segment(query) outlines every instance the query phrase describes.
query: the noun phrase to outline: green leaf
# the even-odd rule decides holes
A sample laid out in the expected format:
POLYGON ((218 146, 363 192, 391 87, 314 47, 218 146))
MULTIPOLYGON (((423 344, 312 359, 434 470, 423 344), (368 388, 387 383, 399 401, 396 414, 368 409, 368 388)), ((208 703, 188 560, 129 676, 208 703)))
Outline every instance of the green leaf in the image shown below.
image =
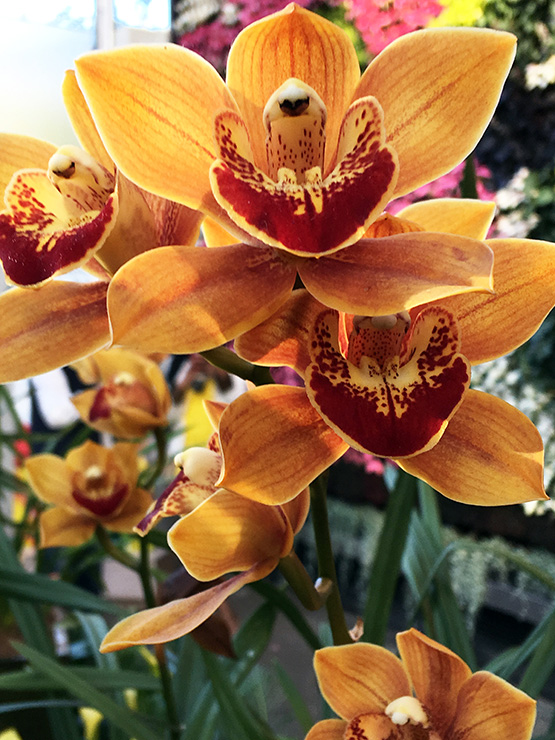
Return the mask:
POLYGON ((555 612, 551 612, 547 621, 540 640, 518 687, 534 698, 537 698, 545 685, 555 670, 555 612))
POLYGON ((302 613, 288 595, 278 588, 266 581, 259 581, 249 584, 250 588, 263 596, 265 600, 269 601, 286 616, 289 621, 295 628, 299 634, 314 651, 324 646, 302 613))
POLYGON ((308 733, 314 723, 309 709, 301 694, 289 675, 278 661, 274 660, 272 664, 286 698, 289 703, 304 734, 308 733))
POLYGON ((247 657, 251 654, 261 655, 266 648, 271 638, 277 614, 275 606, 271 603, 265 603, 258 608, 241 626, 234 638, 234 647, 238 656, 243 657, 247 657))
POLYGON ((401 567, 401 561, 407 538, 412 510, 416 500, 417 490, 416 479, 412 476, 400 471, 395 488, 389 495, 385 518, 378 542, 371 573, 364 616, 363 641, 384 645, 392 603, 401 567))
MULTIPOLYGON (((73 666, 70 671, 78 678, 94 687, 108 691, 113 690, 122 690, 130 688, 143 690, 156 691, 160 689, 160 684, 158 678, 152 675, 138 671, 124 670, 115 671, 81 666, 73 666)), ((59 681, 37 670, 27 669, 0 674, 0 690, 11 691, 34 691, 59 690, 60 686, 59 681)))
POLYGON ((53 604, 70 609, 86 611, 107 612, 121 615, 122 611, 120 607, 74 585, 66 582, 52 579, 44 575, 33 573, 28 573, 22 570, 0 566, 0 591, 7 597, 25 601, 53 604))
POLYGON ((93 706, 104 716, 107 721, 122 729, 137 740, 159 740, 160 732, 152 730, 133 712, 127 708, 115 702, 78 675, 75 670, 64 666, 27 645, 19 643, 14 643, 16 648, 29 662, 33 668, 57 682, 58 686, 77 698, 87 706, 93 706))

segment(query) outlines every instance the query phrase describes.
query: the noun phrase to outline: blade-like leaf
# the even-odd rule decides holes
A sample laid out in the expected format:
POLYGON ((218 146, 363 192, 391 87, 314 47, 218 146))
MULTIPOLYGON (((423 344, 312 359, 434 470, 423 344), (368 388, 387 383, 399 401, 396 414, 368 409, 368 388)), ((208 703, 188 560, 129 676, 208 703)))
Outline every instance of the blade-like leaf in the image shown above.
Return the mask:
MULTIPOLYGON (((155 676, 137 671, 126 670, 116 671, 79 666, 75 666, 70 669, 75 676, 94 687, 105 690, 122 690, 130 688, 152 691, 157 691, 160 687, 160 682, 155 676)), ((60 688, 59 681, 35 670, 20 670, 0 675, 0 690, 13 691, 35 691, 40 692, 48 690, 55 690, 60 688)))

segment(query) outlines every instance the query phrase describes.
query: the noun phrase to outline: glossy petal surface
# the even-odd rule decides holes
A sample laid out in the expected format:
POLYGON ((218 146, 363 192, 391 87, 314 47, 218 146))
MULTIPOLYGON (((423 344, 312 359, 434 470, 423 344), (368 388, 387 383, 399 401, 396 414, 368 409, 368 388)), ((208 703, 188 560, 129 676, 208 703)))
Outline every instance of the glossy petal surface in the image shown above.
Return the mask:
POLYGON ((187 634, 205 621, 229 596, 237 591, 244 585, 257 578, 252 571, 247 571, 231 578, 220 584, 185 599, 174 601, 164 605, 136 613, 118 623, 108 632, 101 645, 100 649, 102 653, 110 652, 134 645, 155 644, 164 643, 187 634))
MULTIPOLYGON (((346 33, 330 22, 291 3, 285 10, 254 23, 240 33, 230 51, 227 68, 227 83, 238 104, 250 135, 256 164, 264 170, 266 161, 265 132, 262 120, 262 113, 268 99, 283 82, 290 78, 298 78, 317 91, 327 107, 327 139, 335 144, 342 118, 349 104, 360 74, 358 62, 353 45, 346 33)), ((334 152, 329 150, 326 157, 329 163, 334 152)))
POLYGON ((0 307, 3 317, 0 333, 2 352, 0 363, 0 383, 39 374, 70 363, 100 349, 109 342, 110 336, 106 305, 107 284, 98 282, 86 285, 68 282, 52 282, 36 291, 14 288, 0 296, 0 307))
POLYGON ((410 686, 400 660, 389 651, 379 646, 365 643, 360 643, 352 645, 326 648, 316 651, 314 663, 321 692, 332 709, 342 718, 350 720, 358 715, 373 712, 383 713, 392 699, 410 694, 410 686))
POLYGON ((397 213, 398 217, 415 222, 425 231, 449 233, 479 239, 485 239, 495 213, 495 202, 458 198, 435 198, 430 200, 413 203, 397 213))
POLYGON ((441 737, 448 736, 447 731, 455 714, 459 693, 463 684, 471 675, 471 670, 456 654, 416 630, 412 629, 397 635, 397 643, 402 661, 411 681, 416 696, 423 705, 434 728, 441 737))
POLYGON ((555 246, 550 242, 522 239, 492 239, 487 242, 494 252, 494 265, 493 276, 495 293, 488 295, 455 296, 442 300, 441 305, 457 315, 461 329, 462 351, 472 364, 478 364, 508 353, 519 346, 534 334, 547 314, 555 304, 555 246))
POLYGON ((265 243, 301 255, 320 255, 333 252, 361 237, 369 223, 379 214, 390 199, 397 178, 396 153, 385 144, 381 109, 372 97, 356 103, 349 111, 341 128, 339 143, 340 161, 331 174, 322 181, 320 172, 314 174, 303 183, 298 183, 294 171, 288 170, 288 176, 275 182, 247 158, 245 151, 246 130, 240 118, 231 114, 219 116, 216 122, 216 133, 221 159, 212 166, 210 178, 215 198, 241 228, 265 243), (337 213, 343 213, 345 217, 337 218, 337 213))
POLYGON ((535 702, 528 696, 493 674, 481 671, 474 674, 462 688, 458 698, 457 714, 455 720, 455 733, 468 740, 482 740, 486 738, 493 740, 503 740, 509 737, 513 740, 527 740, 531 737, 536 713, 535 702))
POLYGON ((345 721, 336 719, 328 719, 317 723, 309 732, 304 740, 344 740, 344 735, 347 724, 345 721))
POLYGON ((543 479, 543 444, 537 428, 519 411, 503 401, 485 393, 469 389, 461 406, 450 422, 440 442, 431 450, 415 457, 398 461, 400 466, 408 472, 426 481, 447 497, 468 504, 490 506, 509 504, 544 498, 543 479))
POLYGON ((228 491, 220 489, 192 511, 173 525, 168 535, 168 542, 191 575, 199 580, 208 581, 233 571, 245 571, 265 562, 264 570, 271 560, 276 566, 280 558, 287 554, 292 547, 293 537, 291 527, 278 507, 266 506, 228 491))
POLYGON ((47 169, 50 158, 56 151, 56 146, 42 140, 24 135, 0 133, 0 192, 2 196, 14 173, 19 170, 33 168, 47 169))
POLYGON ((300 375, 304 375, 306 367, 310 364, 309 339, 312 327, 316 319, 325 307, 317 301, 305 290, 296 290, 277 312, 263 322, 236 339, 234 345, 235 351, 242 357, 254 363, 269 366, 287 366, 296 370, 300 375))
POLYGON ((111 281, 108 297, 108 304, 115 342, 146 351, 181 353, 198 352, 221 344, 265 319, 287 298, 295 279, 295 269, 280 259, 272 250, 240 244, 216 249, 189 247, 163 247, 141 255, 125 265, 111 281))
POLYGON ((40 529, 40 547, 76 547, 86 542, 93 536, 96 526, 96 522, 90 518, 62 507, 55 507, 41 513, 39 525, 40 529))
POLYGON ((220 213, 212 198, 207 171, 217 155, 214 148, 212 124, 216 112, 223 109, 235 109, 234 101, 216 71, 203 59, 184 48, 172 45, 135 46, 86 55, 76 62, 77 77, 107 150, 120 170, 141 187, 194 208, 202 207, 209 212, 220 213))
POLYGON ((354 448, 381 456, 397 458, 413 455, 434 445, 441 436, 448 422, 460 404, 470 381, 470 367, 460 352, 457 326, 450 314, 437 308, 437 312, 422 311, 405 336, 405 323, 399 322, 399 329, 377 329, 368 318, 350 338, 348 359, 340 352, 338 313, 330 309, 320 314, 309 339, 311 363, 306 372, 306 391, 313 406, 334 430, 354 448))
POLYGON ((230 404, 221 417, 219 433, 224 461, 224 469, 218 484, 249 498, 267 504, 279 504, 290 500, 306 487, 315 477, 343 454, 348 447, 328 426, 311 406, 303 389, 294 387, 273 385, 259 387, 244 394, 230 404), (261 460, 265 461, 264 467, 259 464, 261 460))
POLYGON ((334 254, 315 260, 299 261, 297 268, 306 288, 319 300, 326 305, 348 313, 367 315, 382 315, 394 313, 445 296, 462 293, 489 290, 493 256, 491 251, 481 242, 464 237, 436 233, 416 232, 369 240, 365 239, 334 254))
POLYGON ((475 28, 439 28, 407 34, 392 43, 372 61, 362 77, 354 98, 372 94, 378 99, 385 113, 385 125, 388 139, 399 156, 400 174, 395 195, 405 194, 449 171, 472 151, 490 120, 499 98, 503 84, 514 59, 516 38, 510 34, 475 28))

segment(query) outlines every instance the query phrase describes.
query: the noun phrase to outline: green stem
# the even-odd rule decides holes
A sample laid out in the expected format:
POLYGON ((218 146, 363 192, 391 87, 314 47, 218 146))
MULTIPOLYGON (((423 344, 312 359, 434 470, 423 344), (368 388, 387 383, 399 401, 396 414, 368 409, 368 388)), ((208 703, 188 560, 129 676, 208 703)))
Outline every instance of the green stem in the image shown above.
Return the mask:
POLYGON ((332 633, 334 645, 348 644, 353 642, 346 625, 345 616, 341 601, 329 529, 326 492, 327 474, 322 474, 310 485, 311 505, 311 513, 317 552, 319 577, 323 579, 330 579, 332 586, 326 601, 326 608, 329 622, 332 633))
POLYGON ((223 346, 208 350, 200 353, 209 363, 229 373, 251 382, 256 385, 272 384, 274 382, 272 377, 268 368, 256 366, 243 359, 225 346, 223 346))
MULTIPOLYGON (((157 645, 154 652, 156 657, 169 726, 170 736, 171 740, 179 740, 182 730, 176 705, 172 684, 171 674, 167 664, 165 650, 163 645, 157 645)), ((156 605, 156 599, 152 587, 152 583, 149 553, 150 547, 147 540, 140 538, 140 556, 139 575, 141 580, 146 606, 153 609, 156 605)))
MULTIPOLYGON (((131 555, 117 546, 112 540, 106 530, 99 524, 95 531, 98 542, 107 554, 115 560, 120 563, 141 575, 141 562, 131 555)), ((166 580, 167 574, 158 569, 152 569, 151 572, 157 580, 166 580)))
POLYGON ((316 589, 304 566, 294 551, 292 550, 289 554, 280 560, 278 567, 284 577, 292 588, 302 605, 307 609, 313 611, 320 609, 324 604, 328 594, 327 591, 323 592, 316 589))
POLYGON ((153 430, 156 442, 157 454, 157 460, 156 464, 151 472, 141 484, 144 488, 148 490, 153 487, 158 478, 163 472, 167 459, 167 427, 158 427, 153 430))

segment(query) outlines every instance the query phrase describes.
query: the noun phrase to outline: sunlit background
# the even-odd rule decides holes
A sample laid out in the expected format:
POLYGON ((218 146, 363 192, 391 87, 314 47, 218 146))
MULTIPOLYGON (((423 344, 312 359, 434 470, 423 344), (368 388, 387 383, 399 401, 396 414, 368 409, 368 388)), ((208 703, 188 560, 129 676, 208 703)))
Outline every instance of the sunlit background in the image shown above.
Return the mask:
POLYGON ((0 130, 38 137, 59 145, 76 141, 65 112, 60 89, 65 70, 72 67, 75 57, 94 48, 104 48, 123 43, 162 41, 169 38, 170 18, 170 0, 94 0, 21 0, 17 4, 9 0, 0 0, 0 130))

